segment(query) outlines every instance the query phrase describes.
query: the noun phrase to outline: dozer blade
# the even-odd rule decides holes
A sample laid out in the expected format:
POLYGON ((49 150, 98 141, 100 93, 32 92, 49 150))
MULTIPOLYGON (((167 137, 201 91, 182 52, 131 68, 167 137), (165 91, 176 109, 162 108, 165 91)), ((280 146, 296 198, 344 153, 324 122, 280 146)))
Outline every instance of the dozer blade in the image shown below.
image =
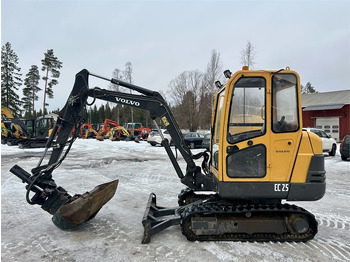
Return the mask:
POLYGON ((114 181, 96 186, 92 191, 85 193, 81 195, 77 195, 73 196, 70 200, 59 208, 53 216, 52 220, 55 225, 61 229, 66 230, 70 230, 75 228, 94 218, 103 205, 107 203, 114 195, 118 185, 118 180, 114 180, 114 181))
POLYGON ((180 224, 180 217, 177 213, 177 208, 168 208, 157 206, 156 201, 156 195, 152 192, 149 197, 149 198, 142 222, 144 229, 144 233, 141 244, 148 244, 150 241, 152 236, 162 231, 171 226, 180 224))

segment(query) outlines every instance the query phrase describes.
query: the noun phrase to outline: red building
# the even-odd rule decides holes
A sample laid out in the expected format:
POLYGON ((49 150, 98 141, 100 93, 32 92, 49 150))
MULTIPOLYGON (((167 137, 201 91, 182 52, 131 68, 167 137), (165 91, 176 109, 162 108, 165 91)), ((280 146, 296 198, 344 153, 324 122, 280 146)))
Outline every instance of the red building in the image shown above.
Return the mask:
POLYGON ((303 119, 303 127, 314 127, 322 129, 334 138, 339 142, 342 140, 345 135, 350 134, 350 90, 342 90, 338 91, 310 94, 302 94, 301 98, 303 111, 302 115, 303 119))

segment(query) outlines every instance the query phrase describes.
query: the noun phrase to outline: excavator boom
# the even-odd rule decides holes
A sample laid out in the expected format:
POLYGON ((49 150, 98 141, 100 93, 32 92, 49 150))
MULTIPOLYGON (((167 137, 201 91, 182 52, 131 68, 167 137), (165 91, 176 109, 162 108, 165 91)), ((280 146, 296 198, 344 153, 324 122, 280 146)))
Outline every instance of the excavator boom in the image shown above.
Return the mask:
POLYGON ((53 221, 55 225, 62 229, 72 229, 86 222, 95 216, 102 206, 112 198, 116 190, 118 183, 118 179, 102 185, 98 186, 93 190, 80 195, 71 196, 64 188, 57 186, 52 176, 53 170, 59 166, 67 155, 74 141, 78 136, 81 125, 85 122, 82 116, 86 105, 88 97, 126 105, 144 109, 149 111, 152 119, 159 117, 168 130, 176 144, 178 149, 186 161, 188 166, 185 175, 178 164, 169 144, 164 145, 178 176, 184 184, 191 188, 200 188, 205 176, 198 172, 200 169, 194 163, 192 154, 187 146, 170 110, 165 101, 159 93, 140 87, 114 79, 109 79, 90 74, 87 70, 83 70, 76 75, 74 86, 64 107, 59 113, 56 124, 46 145, 45 151, 36 167, 32 169, 30 174, 17 165, 13 167, 10 171, 27 184, 27 201, 31 204, 37 204, 41 205, 43 209, 53 215, 53 221), (89 89, 88 84, 89 75, 98 77, 139 92, 141 95, 121 93, 97 88, 89 89), (45 157, 48 149, 54 141, 54 137, 56 144, 53 148, 50 158, 46 164, 42 163, 45 157), (34 196, 29 200, 29 192, 34 192, 34 196), (197 184, 195 180, 199 176, 203 176, 197 184))

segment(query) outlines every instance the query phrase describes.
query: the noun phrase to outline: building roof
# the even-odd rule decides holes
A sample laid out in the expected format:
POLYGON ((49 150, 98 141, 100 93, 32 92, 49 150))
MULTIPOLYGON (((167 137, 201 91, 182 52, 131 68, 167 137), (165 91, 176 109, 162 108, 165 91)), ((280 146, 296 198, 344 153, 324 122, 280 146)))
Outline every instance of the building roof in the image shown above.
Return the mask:
POLYGON ((327 108, 328 109, 333 109, 340 108, 345 105, 350 103, 350 90, 339 90, 341 91, 336 91, 320 93, 308 94, 302 94, 301 97, 302 107, 304 108, 309 107, 309 110, 318 110, 323 109, 323 107, 327 108))

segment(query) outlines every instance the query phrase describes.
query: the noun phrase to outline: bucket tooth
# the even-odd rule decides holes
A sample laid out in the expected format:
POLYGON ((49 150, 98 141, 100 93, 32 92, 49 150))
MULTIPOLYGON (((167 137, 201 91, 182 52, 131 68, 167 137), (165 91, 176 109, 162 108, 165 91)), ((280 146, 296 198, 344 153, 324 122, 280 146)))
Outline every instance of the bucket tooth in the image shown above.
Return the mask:
POLYGON ((118 179, 110 182, 96 186, 92 191, 85 193, 81 195, 77 195, 73 196, 70 200, 59 208, 54 215, 52 219, 53 223, 59 228, 65 230, 69 230, 73 229, 95 217, 98 212, 114 195, 118 185, 118 179))

